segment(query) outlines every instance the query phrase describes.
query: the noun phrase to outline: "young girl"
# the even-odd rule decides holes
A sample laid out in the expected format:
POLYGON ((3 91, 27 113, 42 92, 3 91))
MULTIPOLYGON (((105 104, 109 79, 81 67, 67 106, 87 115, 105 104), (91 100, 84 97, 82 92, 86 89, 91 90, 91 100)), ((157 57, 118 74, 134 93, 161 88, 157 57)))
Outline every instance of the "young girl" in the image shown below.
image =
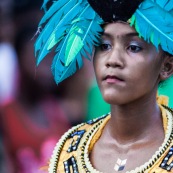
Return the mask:
POLYGON ((81 56, 88 56, 92 54, 91 42, 96 45, 93 55, 93 61, 97 82, 105 101, 111 105, 111 112, 101 117, 87 122, 74 127, 64 134, 56 146, 49 164, 49 173, 73 173, 83 173, 87 172, 96 173, 113 173, 117 172, 126 173, 162 173, 173 172, 173 113, 171 109, 167 107, 168 100, 167 97, 157 96, 158 85, 173 75, 173 35, 173 27, 172 18, 173 0, 148 0, 142 1, 138 0, 133 2, 120 0, 108 1, 98 1, 94 0, 82 1, 77 1, 70 6, 71 1, 66 2, 59 0, 52 5, 45 15, 41 24, 51 16, 51 18, 41 33, 36 43, 36 53, 38 53, 38 64, 54 45, 58 45, 52 68, 57 84, 69 76, 81 65, 81 56), (58 21, 53 31, 48 32, 53 21, 55 17, 58 21), (98 26, 102 26, 103 31, 100 35, 101 30, 98 26), (90 26, 95 22, 94 29, 90 26), (75 15, 76 9, 80 12, 75 15), (69 20, 67 25, 65 20, 69 20), (59 31, 55 35, 55 30, 59 31), (46 32, 51 35, 46 36, 46 32), (59 32, 63 33, 60 37, 59 32), (54 9, 58 10, 57 14, 54 9), (72 9, 73 13, 69 13, 72 9))

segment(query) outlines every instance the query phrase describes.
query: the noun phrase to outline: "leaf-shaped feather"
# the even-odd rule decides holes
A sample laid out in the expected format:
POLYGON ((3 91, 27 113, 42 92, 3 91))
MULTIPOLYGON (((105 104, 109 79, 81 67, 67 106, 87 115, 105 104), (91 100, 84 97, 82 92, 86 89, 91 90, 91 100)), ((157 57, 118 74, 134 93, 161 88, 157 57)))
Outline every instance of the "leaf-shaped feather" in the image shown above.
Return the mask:
MULTIPOLYGON (((43 48, 42 48, 45 43, 48 39, 53 31, 55 27, 60 22, 62 15, 63 17, 64 11, 65 9, 69 8, 74 5, 74 4, 76 0, 71 0, 63 7, 62 8, 62 9, 56 12, 51 18, 45 26, 44 28, 37 39, 35 45, 35 53, 37 56, 37 52, 41 50, 43 50, 43 48)), ((62 34, 61 32, 64 30, 60 30, 60 34, 61 36, 62 34)), ((51 10, 52 9, 48 10, 51 11, 51 10)), ((63 0, 66 1, 68 0, 63 0)), ((55 5, 54 3, 53 5, 55 5)))
POLYGON ((45 14, 41 20, 39 24, 39 26, 43 25, 52 15, 58 11, 70 1, 68 0, 61 0, 53 2, 53 4, 50 8, 45 14))
POLYGON ((57 75, 57 79, 56 82, 57 84, 61 82, 65 79, 72 75, 79 69, 83 66, 83 61, 81 56, 79 55, 77 55, 75 59, 70 63, 68 67, 63 65, 60 65, 61 69, 57 75))
POLYGON ((65 66, 68 66, 73 60, 77 55, 81 49, 84 45, 82 40, 80 36, 79 37, 78 33, 82 33, 83 32, 81 28, 79 28, 76 32, 72 34, 68 40, 67 46, 66 47, 65 58, 66 62, 65 60, 65 66))
MULTIPOLYGON (((166 7, 167 3, 159 5, 158 5, 150 0, 145 0, 140 6, 138 10, 137 9, 135 13, 131 20, 131 25, 134 25, 136 29, 140 36, 142 36, 146 41, 151 42, 155 45, 156 49, 160 44, 164 51, 168 52, 173 55, 173 21, 173 14, 169 13, 161 7, 161 5, 166 7)), ((164 2, 168 2, 168 0, 163 0, 164 2)))
POLYGON ((54 77, 56 82, 57 81, 59 80, 59 77, 62 72, 64 68, 58 68, 62 66, 62 63, 64 67, 65 65, 65 53, 67 42, 69 37, 69 33, 64 39, 62 39, 58 46, 56 50, 57 53, 55 57, 54 58, 51 69, 54 77))
POLYGON ((60 43, 58 46, 58 48, 56 50, 57 54, 54 58, 52 65, 52 72, 54 76, 56 82, 59 81, 59 77, 60 75, 58 74, 63 72, 59 71, 59 66, 62 66, 62 62, 65 66, 66 62, 65 64, 65 57, 64 59, 66 52, 66 46, 70 44, 68 43, 71 43, 71 41, 69 41, 70 36, 74 38, 74 32, 77 32, 74 30, 78 29, 76 25, 77 22, 81 20, 79 18, 85 11, 87 7, 85 7, 80 14, 78 18, 74 19, 69 26, 69 29, 66 30, 69 30, 66 35, 63 36, 64 38, 60 43))
MULTIPOLYGON (((76 61, 79 62, 79 60, 82 60, 82 55, 84 55, 86 59, 89 56, 91 56, 94 43, 93 40, 90 39, 91 36, 95 38, 95 42, 96 43, 98 43, 98 39, 96 39, 96 38, 99 34, 99 32, 102 32, 102 28, 100 27, 99 18, 101 23, 101 19, 98 16, 94 11, 90 11, 91 9, 92 8, 88 8, 88 9, 86 12, 87 14, 89 10, 90 12, 90 16, 88 19, 90 20, 84 19, 79 22, 78 22, 77 26, 83 26, 83 28, 81 27, 83 30, 83 34, 82 34, 80 42, 76 44, 76 42, 73 38, 73 42, 71 42, 71 45, 73 48, 71 53, 67 54, 70 56, 65 59, 69 60, 67 64, 67 70, 64 70, 64 71, 60 79, 60 81, 64 80, 65 78, 65 77, 69 76, 68 72, 70 71, 73 73, 69 74, 71 75, 77 71, 74 69, 78 69, 71 66, 70 62, 71 63, 76 61), (78 44, 80 44, 80 48, 79 49, 78 44), (71 71, 70 68, 72 68, 73 70, 71 71), (74 49, 75 51, 75 53, 73 53, 74 49), (94 27, 95 25, 96 27, 96 28, 94 27), (90 17, 93 16, 92 18, 90 17), (83 42, 83 47, 82 45, 83 42), (85 54, 82 54, 83 53, 85 54)), ((77 64, 79 67, 83 65, 77 63, 77 64)), ((74 31, 75 36, 74 37, 76 36, 76 33, 74 31)), ((66 51, 67 52, 68 52, 67 48, 66 51)), ((81 34, 80 32, 79 36, 81 34)), ((85 12, 84 14, 85 17, 85 12)), ((77 36, 78 38, 78 35, 77 36)))
MULTIPOLYGON (((84 32, 83 27, 83 26, 79 24, 80 22, 80 20, 85 20, 84 16, 86 16, 86 12, 88 15, 88 12, 90 8, 89 9, 89 4, 81 11, 83 12, 79 15, 78 19, 77 19, 72 22, 73 24, 73 26, 69 32, 70 32, 70 36, 68 40, 65 54, 65 66, 68 66, 69 65, 72 60, 73 62, 73 60, 80 51, 84 45, 82 39, 86 39, 85 38, 81 38, 84 32)), ((89 30, 90 26, 89 28, 87 24, 87 27, 89 30)), ((92 15, 92 13, 89 14, 92 15)), ((93 12, 92 10, 91 12, 93 12)), ((87 32, 86 34, 88 34, 87 32)))
POLYGON ((50 0, 44 0, 42 7, 46 13, 47 9, 46 6, 49 1, 50 0))
POLYGON ((78 13, 79 12, 81 7, 79 3, 78 3, 73 6, 73 2, 72 4, 69 3, 74 1, 74 0, 70 1, 66 4, 66 6, 65 6, 52 17, 51 20, 46 26, 42 32, 40 37, 46 37, 46 39, 42 45, 44 45, 40 48, 39 47, 39 43, 41 42, 42 38, 38 38, 38 40, 36 43, 36 51, 40 49, 40 50, 39 54, 37 58, 37 66, 47 54, 49 52, 50 44, 52 44, 51 48, 52 47, 59 41, 59 37, 63 34, 59 34, 60 31, 60 33, 65 32, 68 22, 72 20, 78 13), (59 17, 61 13, 62 14, 65 15, 57 22, 56 16, 59 17), (50 28, 53 28, 53 31, 49 31, 50 28), (54 25, 54 22, 57 23, 58 24, 54 25), (53 23, 52 21, 53 19, 54 21, 53 23), (53 37, 57 36, 56 37, 56 38, 53 37), (67 7, 68 4, 68 9, 67 7), (48 30, 48 34, 47 32, 48 30), (53 43, 52 41, 53 39, 53 43))
POLYGON ((83 56, 89 59, 92 53, 93 46, 98 44, 98 38, 102 29, 100 25, 103 21, 90 6, 87 0, 61 0, 54 2, 52 7, 48 10, 40 23, 40 26, 45 25, 35 45, 35 49, 36 55, 38 52, 37 63, 38 65, 42 60, 49 52, 55 45, 57 45, 55 58, 54 57, 51 69, 57 84, 68 77, 75 73, 77 70, 83 66, 83 56), (58 7, 58 3, 60 3, 60 8, 58 7))
POLYGON ((173 1, 171 0, 152 0, 153 2, 157 4, 162 8, 167 11, 169 11, 173 9, 173 1))

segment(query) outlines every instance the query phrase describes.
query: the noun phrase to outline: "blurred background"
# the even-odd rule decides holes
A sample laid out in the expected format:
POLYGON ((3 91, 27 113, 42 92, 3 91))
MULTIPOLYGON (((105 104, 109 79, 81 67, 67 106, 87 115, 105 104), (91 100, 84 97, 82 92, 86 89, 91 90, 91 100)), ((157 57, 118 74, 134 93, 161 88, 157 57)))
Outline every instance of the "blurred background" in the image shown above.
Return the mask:
POLYGON ((35 64, 34 50, 35 34, 37 30, 38 24, 43 14, 43 10, 40 10, 42 4, 42 0, 0 0, 0 173, 45 173, 41 168, 46 165, 51 155, 53 148, 63 133, 73 126, 77 124, 102 115, 109 112, 109 106, 103 100, 95 80, 92 63, 86 59, 84 67, 74 75, 57 86, 54 81, 50 69, 53 53, 44 59, 38 68, 35 64))

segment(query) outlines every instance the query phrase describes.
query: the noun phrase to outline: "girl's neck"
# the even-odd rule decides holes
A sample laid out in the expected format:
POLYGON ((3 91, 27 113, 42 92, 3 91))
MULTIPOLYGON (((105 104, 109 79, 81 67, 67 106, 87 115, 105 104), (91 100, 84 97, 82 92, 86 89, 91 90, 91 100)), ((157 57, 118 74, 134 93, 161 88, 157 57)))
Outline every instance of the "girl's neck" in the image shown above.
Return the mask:
POLYGON ((137 102, 126 105, 116 106, 118 105, 112 105, 111 108, 111 119, 108 123, 106 128, 110 136, 114 139, 120 144, 131 143, 142 140, 147 138, 151 138, 153 137, 152 133, 156 134, 157 133, 163 133, 162 119, 160 110, 158 104, 156 103, 156 99, 150 100, 152 99, 146 101, 142 101, 138 100, 137 102))

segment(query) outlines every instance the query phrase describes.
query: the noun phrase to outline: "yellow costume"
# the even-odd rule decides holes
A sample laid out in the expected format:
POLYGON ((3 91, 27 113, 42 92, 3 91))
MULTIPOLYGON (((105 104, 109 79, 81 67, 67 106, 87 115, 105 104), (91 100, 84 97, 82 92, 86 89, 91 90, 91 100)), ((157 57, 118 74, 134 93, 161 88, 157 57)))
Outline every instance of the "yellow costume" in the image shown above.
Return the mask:
MULTIPOLYGON (((89 160, 89 154, 93 147, 96 141, 98 140, 102 133, 102 131, 106 124, 109 120, 112 115, 108 114, 106 115, 95 119, 79 125, 74 127, 64 134, 61 139, 56 146, 53 153, 49 166, 49 173, 100 173, 99 171, 95 170, 89 160)), ((163 122, 163 126, 165 133, 165 138, 163 143, 160 147, 155 153, 150 160, 141 166, 135 169, 126 173, 164 173, 173 172, 173 114, 172 110, 165 106, 159 105, 162 113, 163 122)), ((159 97, 157 102, 167 104, 167 99, 159 97)))

